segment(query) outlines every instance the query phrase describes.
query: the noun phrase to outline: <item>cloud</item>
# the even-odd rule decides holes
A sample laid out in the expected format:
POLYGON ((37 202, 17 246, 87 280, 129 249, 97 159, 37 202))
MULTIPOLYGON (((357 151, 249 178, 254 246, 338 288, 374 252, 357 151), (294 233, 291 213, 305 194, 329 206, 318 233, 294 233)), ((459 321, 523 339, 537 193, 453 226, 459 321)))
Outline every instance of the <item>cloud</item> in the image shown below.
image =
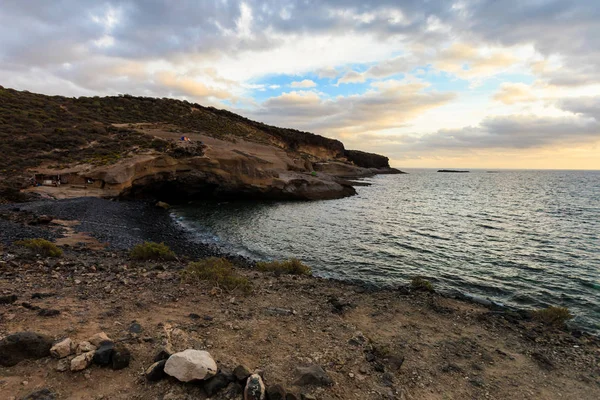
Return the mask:
POLYGON ((501 50, 493 50, 484 52, 474 46, 463 43, 454 43, 449 47, 441 51, 436 58, 434 65, 437 69, 453 73, 460 77, 468 79, 490 76, 503 71, 517 62, 516 58, 510 54, 501 50))
POLYGON ((505 104, 509 105, 521 102, 528 102, 536 100, 536 96, 532 92, 530 86, 522 83, 503 83, 500 87, 500 89, 493 97, 494 100, 501 102, 505 104))
POLYGON ((337 84, 362 83, 366 82, 366 77, 364 73, 360 73, 355 71, 348 71, 347 73, 338 80, 337 84))
POLYGON ((294 88, 312 88, 317 86, 317 85, 314 81, 307 79, 300 81, 295 81, 290 84, 291 87, 294 88))
POLYGON ((359 133, 389 129, 402 126, 420 113, 446 104, 454 98, 454 93, 428 91, 425 83, 390 80, 371 84, 371 89, 363 94, 325 98, 315 91, 290 92, 269 99, 263 103, 261 108, 251 113, 254 118, 277 125, 313 131, 331 136, 346 137, 359 133))

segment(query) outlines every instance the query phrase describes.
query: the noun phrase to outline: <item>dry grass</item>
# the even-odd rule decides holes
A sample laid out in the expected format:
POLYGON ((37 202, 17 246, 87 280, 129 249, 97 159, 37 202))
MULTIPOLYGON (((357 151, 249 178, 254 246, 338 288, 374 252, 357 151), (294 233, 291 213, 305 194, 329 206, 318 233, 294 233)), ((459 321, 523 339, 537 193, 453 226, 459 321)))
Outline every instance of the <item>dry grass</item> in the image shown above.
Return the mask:
POLYGON ((143 244, 136 245, 130 252, 130 257, 135 260, 145 261, 146 260, 156 260, 165 261, 174 260, 176 257, 175 253, 166 245, 163 243, 148 242, 144 242, 143 244))
POLYGON ((274 273, 278 275, 284 274, 297 275, 312 275, 312 269, 297 259, 293 258, 292 259, 281 261, 261 262, 257 263, 257 270, 264 272, 270 272, 274 273))
POLYGON ((190 263, 182 272, 182 279, 188 282, 209 281, 217 287, 230 292, 238 290, 247 294, 252 291, 252 286, 249 280, 245 277, 238 274, 235 270, 232 263, 228 260, 224 258, 211 257, 199 261, 190 263))
POLYGON ((531 312, 534 319, 543 323, 547 325, 558 327, 563 327, 567 321, 573 318, 573 316, 566 307, 549 306, 548 308, 538 310, 531 312))
POLYGON ((60 257, 63 255, 63 251, 53 243, 44 239, 38 238, 36 239, 29 239, 15 242, 16 245, 22 246, 27 248, 31 250, 37 254, 39 254, 45 257, 60 257))
POLYGON ((424 291, 433 292, 434 290, 433 285, 427 280, 422 277, 414 277, 411 281, 411 287, 413 290, 424 291))

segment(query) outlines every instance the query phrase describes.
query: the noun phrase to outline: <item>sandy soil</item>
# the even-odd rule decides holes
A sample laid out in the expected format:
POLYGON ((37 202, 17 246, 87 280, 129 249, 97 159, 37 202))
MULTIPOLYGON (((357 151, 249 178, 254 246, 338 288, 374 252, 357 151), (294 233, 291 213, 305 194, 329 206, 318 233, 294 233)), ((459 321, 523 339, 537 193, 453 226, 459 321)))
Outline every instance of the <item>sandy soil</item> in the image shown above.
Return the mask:
POLYGON ((17 294, 19 299, 11 305, 0 305, 0 337, 19 331, 31 330, 60 338, 83 340, 100 331, 126 344, 132 350, 133 360, 129 368, 119 371, 95 367, 77 373, 56 371, 57 360, 49 358, 23 362, 13 367, 0 369, 0 398, 19 398, 39 388, 48 387, 62 399, 206 399, 200 386, 167 380, 156 383, 147 383, 142 374, 162 345, 170 344, 176 351, 191 347, 210 351, 220 367, 232 369, 239 364, 263 370, 267 386, 278 383, 294 392, 312 393, 319 399, 600 399, 600 348, 596 339, 587 335, 577 338, 567 332, 553 331, 526 321, 511 320, 480 306, 432 294, 391 291, 368 292, 359 287, 308 277, 275 276, 246 269, 239 270, 254 283, 254 293, 248 296, 215 290, 210 283, 188 284, 181 281, 178 272, 185 265, 174 262, 133 264, 124 254, 105 251, 69 250, 61 260, 31 259, 26 256, 6 257, 19 250, 6 249, 0 268, 0 295, 17 294), (330 387, 293 386, 295 367, 316 363, 326 370, 335 383, 330 387), (35 306, 61 310, 60 316, 42 317, 32 310, 22 306, 23 301, 35 306), (134 320, 142 326, 141 334, 130 334, 127 329, 134 320), (31 299, 33 292, 53 293, 49 298, 31 299))

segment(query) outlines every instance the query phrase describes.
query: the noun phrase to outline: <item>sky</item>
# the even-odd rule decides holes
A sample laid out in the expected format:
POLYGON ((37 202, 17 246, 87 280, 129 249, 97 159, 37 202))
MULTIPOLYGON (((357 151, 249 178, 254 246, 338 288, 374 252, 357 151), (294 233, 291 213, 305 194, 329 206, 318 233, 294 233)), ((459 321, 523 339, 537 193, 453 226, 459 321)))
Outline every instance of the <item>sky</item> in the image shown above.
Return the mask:
POLYGON ((143 96, 178 98, 226 109, 266 123, 313 132, 343 141, 346 147, 388 155, 392 167, 417 167, 571 169, 600 169, 600 1, 596 0, 248 0, 185 1, 133 0, 88 1, 84 0, 0 0, 0 85, 20 90, 69 96, 113 95, 121 93, 143 96))

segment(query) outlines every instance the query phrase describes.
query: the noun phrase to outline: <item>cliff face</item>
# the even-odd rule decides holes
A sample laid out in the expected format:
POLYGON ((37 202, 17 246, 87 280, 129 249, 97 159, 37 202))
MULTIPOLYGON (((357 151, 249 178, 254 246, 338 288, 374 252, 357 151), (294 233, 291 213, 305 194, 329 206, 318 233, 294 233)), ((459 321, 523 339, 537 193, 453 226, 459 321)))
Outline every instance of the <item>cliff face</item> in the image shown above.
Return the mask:
POLYGON ((307 132, 271 126, 226 111, 178 100, 136 97, 130 96, 69 98, 58 96, 48 96, 0 88, 0 151, 4 156, 0 161, 0 202, 4 193, 20 188, 57 197, 71 197, 77 195, 123 196, 191 197, 212 194, 223 196, 252 196, 288 199, 313 199, 342 197, 354 194, 354 189, 340 177, 357 177, 390 172, 386 157, 355 151, 347 151, 340 141, 307 132), (52 180, 66 183, 59 186, 38 185, 52 180))

